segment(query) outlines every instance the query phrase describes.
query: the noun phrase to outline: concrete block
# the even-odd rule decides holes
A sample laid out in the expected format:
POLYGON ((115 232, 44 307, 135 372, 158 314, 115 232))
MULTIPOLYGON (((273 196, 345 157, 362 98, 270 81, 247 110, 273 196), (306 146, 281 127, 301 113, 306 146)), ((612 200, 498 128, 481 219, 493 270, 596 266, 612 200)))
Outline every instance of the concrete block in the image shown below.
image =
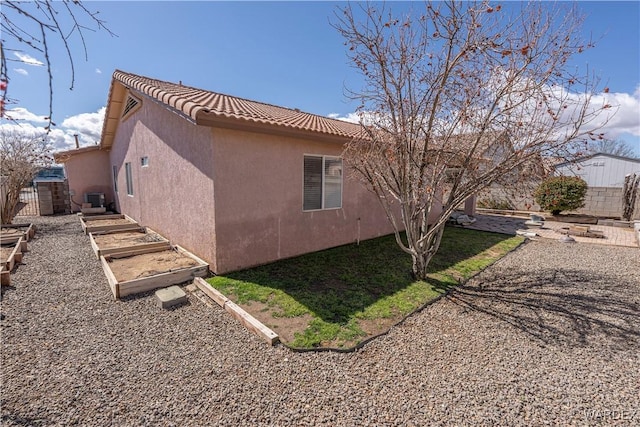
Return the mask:
POLYGON ((155 295, 157 299, 158 305, 161 308, 170 308, 174 306, 182 304, 187 302, 187 298, 186 294, 180 287, 176 285, 177 286, 171 286, 167 288, 161 289, 155 292, 155 295))

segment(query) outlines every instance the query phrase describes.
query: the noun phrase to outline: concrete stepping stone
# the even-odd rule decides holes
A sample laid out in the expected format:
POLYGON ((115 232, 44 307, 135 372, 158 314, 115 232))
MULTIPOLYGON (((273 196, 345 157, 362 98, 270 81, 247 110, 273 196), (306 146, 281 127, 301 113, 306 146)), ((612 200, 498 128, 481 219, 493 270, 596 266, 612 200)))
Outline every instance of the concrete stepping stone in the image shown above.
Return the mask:
POLYGON ((187 298, 186 294, 179 286, 175 285, 170 287, 157 290, 155 294, 159 307, 165 309, 173 307, 187 302, 187 298))

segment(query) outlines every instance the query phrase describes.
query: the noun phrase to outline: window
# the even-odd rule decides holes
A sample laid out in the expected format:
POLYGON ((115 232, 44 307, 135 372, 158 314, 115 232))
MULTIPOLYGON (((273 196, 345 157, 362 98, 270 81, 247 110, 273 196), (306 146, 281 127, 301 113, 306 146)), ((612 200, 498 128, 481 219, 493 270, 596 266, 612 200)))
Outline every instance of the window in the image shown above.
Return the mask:
POLYGON ((118 192, 118 173, 117 166, 115 165, 112 166, 113 171, 113 175, 114 189, 117 194, 118 192))
POLYGON ((133 196, 133 188, 132 175, 131 164, 132 163, 129 162, 125 163, 126 181, 127 193, 128 195, 133 196))
POLYGON ((141 162, 141 167, 148 167, 149 165, 149 160, 148 156, 144 156, 140 158, 141 162))
POLYGON ((342 159, 337 157, 321 156, 304 156, 303 210, 308 211, 312 210, 331 209, 340 208, 342 199, 342 159))

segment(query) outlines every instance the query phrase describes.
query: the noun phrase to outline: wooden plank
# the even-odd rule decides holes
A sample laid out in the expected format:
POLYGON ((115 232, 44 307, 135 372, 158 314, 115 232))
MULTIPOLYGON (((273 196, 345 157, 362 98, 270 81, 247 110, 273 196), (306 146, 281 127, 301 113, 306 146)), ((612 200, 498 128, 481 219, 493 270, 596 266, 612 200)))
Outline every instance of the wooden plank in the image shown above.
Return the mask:
POLYGON ((100 259, 100 250, 93 237, 94 233, 89 233, 90 242, 92 249, 94 252, 98 260, 100 259))
POLYGON ((10 271, 6 270, 5 266, 4 265, 0 265, 0 285, 5 286, 9 286, 11 281, 10 276, 10 271))
POLYGON ((168 242, 153 242, 121 247, 115 248, 107 248, 98 250, 99 255, 110 255, 114 258, 122 258, 121 254, 125 253, 124 257, 148 253, 163 251, 171 249, 170 243, 168 242))
POLYGON ((8 235, 2 236, 0 236, 0 244, 3 245, 13 244, 23 237, 23 235, 15 234, 17 235, 6 236, 8 235))
POLYGON ((9 271, 12 271, 14 267, 16 262, 20 263, 22 260, 22 254, 20 250, 22 243, 23 239, 21 236, 15 243, 15 244, 7 259, 2 261, 2 265, 4 265, 5 269, 9 271))
POLYGON ((155 289, 177 284, 192 281, 199 267, 192 267, 159 274, 128 281, 119 282, 119 296, 122 297, 133 294, 144 292, 155 289))
POLYGON ((574 225, 570 225, 569 229, 570 231, 583 233, 591 231, 590 230, 590 226, 574 225))
POLYGON ((210 285, 203 279, 197 276, 194 280, 194 284, 201 290, 210 298, 217 303, 220 307, 224 308, 225 303, 230 300, 224 295, 216 289, 210 285))
POLYGON ((127 218, 125 215, 121 214, 109 214, 105 215, 99 215, 91 216, 83 217, 85 216, 80 216, 81 221, 88 222, 98 221, 103 220, 124 219, 127 218))
POLYGON ((159 247, 147 247, 137 248, 133 247, 129 248, 115 248, 115 251, 109 254, 104 254, 109 256, 109 258, 114 259, 126 258, 138 255, 163 251, 172 249, 169 242, 156 242, 165 246, 159 247))
POLYGON ((143 228, 139 224, 135 223, 131 223, 129 224, 122 224, 100 225, 89 225, 85 227, 85 234, 94 232, 109 231, 129 231, 140 230, 143 228))
POLYGON ((32 224, 4 224, 0 226, 3 228, 24 229, 21 235, 9 235, 5 234, 0 231, 0 242, 3 244, 12 243, 19 237, 24 237, 25 242, 30 240, 35 234, 35 226, 32 224))
POLYGON ((119 285, 110 267, 108 262, 103 255, 100 259, 102 267, 104 272, 107 277, 108 282, 115 299, 119 299, 120 296, 119 291, 119 285))
MULTIPOLYGON (((123 253, 125 257, 133 255, 171 249, 169 241, 158 235, 163 240, 158 242, 153 242, 134 244, 126 244, 122 246, 101 249, 95 240, 95 236, 108 235, 115 235, 131 230, 110 230, 112 231, 94 232, 89 233, 90 240, 92 248, 98 259, 99 259, 101 255, 114 255, 114 258, 118 258, 120 253, 123 253), (134 252, 137 250, 141 250, 143 252, 134 252)), ((149 234, 144 231, 139 234, 149 234)))
POLYGON ((245 327, 265 341, 270 345, 275 345, 279 340, 279 336, 236 304, 228 300, 223 307, 228 312, 235 318, 242 323, 245 327))

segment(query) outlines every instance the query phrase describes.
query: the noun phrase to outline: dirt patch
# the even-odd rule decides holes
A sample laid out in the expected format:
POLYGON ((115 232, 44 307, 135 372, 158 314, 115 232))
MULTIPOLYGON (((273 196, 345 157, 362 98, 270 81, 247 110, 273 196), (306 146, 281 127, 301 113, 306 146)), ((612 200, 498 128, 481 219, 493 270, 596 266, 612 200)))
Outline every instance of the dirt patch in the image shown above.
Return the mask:
MULTIPOLYGON (((251 301, 250 302, 239 305, 263 324, 278 334, 281 341, 286 344, 290 344, 295 338, 295 333, 303 333, 313 319, 310 314, 294 317, 282 317, 274 316, 274 308, 263 302, 251 301)), ((403 316, 397 312, 394 316, 387 318, 371 319, 359 319, 358 323, 362 330, 367 334, 366 337, 358 337, 357 341, 349 342, 328 341, 322 343, 322 347, 343 347, 348 348, 370 337, 378 335, 387 331, 393 326, 402 320, 403 316)), ((237 304, 237 297, 233 294, 225 296, 237 304)))
POLYGON ((304 331, 312 319, 311 315, 307 314, 295 317, 277 317, 273 316, 273 308, 264 303, 253 301, 246 304, 242 304, 241 307, 266 326, 278 334, 281 340, 286 343, 292 342, 295 338, 295 333, 304 331))
POLYGON ((390 318, 366 319, 360 319, 358 322, 363 331, 369 336, 373 336, 378 335, 388 330, 402 319, 402 316, 395 316, 390 318))
POLYGON ((87 221, 85 218, 85 222, 87 227, 99 226, 120 225, 124 225, 133 224, 135 223, 125 218, 121 218, 119 219, 109 219, 91 220, 87 221))
POLYGON ((0 259, 2 263, 6 262, 11 254, 15 246, 2 246, 0 249, 0 259))
POLYGON ((136 244, 140 244, 167 241, 156 233, 147 233, 139 231, 128 231, 124 232, 105 234, 99 234, 93 235, 94 240, 100 249, 108 249, 126 246, 135 246, 136 244))
POLYGON ((552 215, 545 218, 546 221, 554 221, 568 223, 591 224, 597 224, 599 218, 594 216, 589 215, 573 214, 561 214, 557 215, 552 215))
POLYGON ((109 266, 117 280, 121 282, 173 271, 175 270, 199 266, 198 262, 192 258, 172 250, 151 253, 132 256, 124 258, 108 258, 109 266))

